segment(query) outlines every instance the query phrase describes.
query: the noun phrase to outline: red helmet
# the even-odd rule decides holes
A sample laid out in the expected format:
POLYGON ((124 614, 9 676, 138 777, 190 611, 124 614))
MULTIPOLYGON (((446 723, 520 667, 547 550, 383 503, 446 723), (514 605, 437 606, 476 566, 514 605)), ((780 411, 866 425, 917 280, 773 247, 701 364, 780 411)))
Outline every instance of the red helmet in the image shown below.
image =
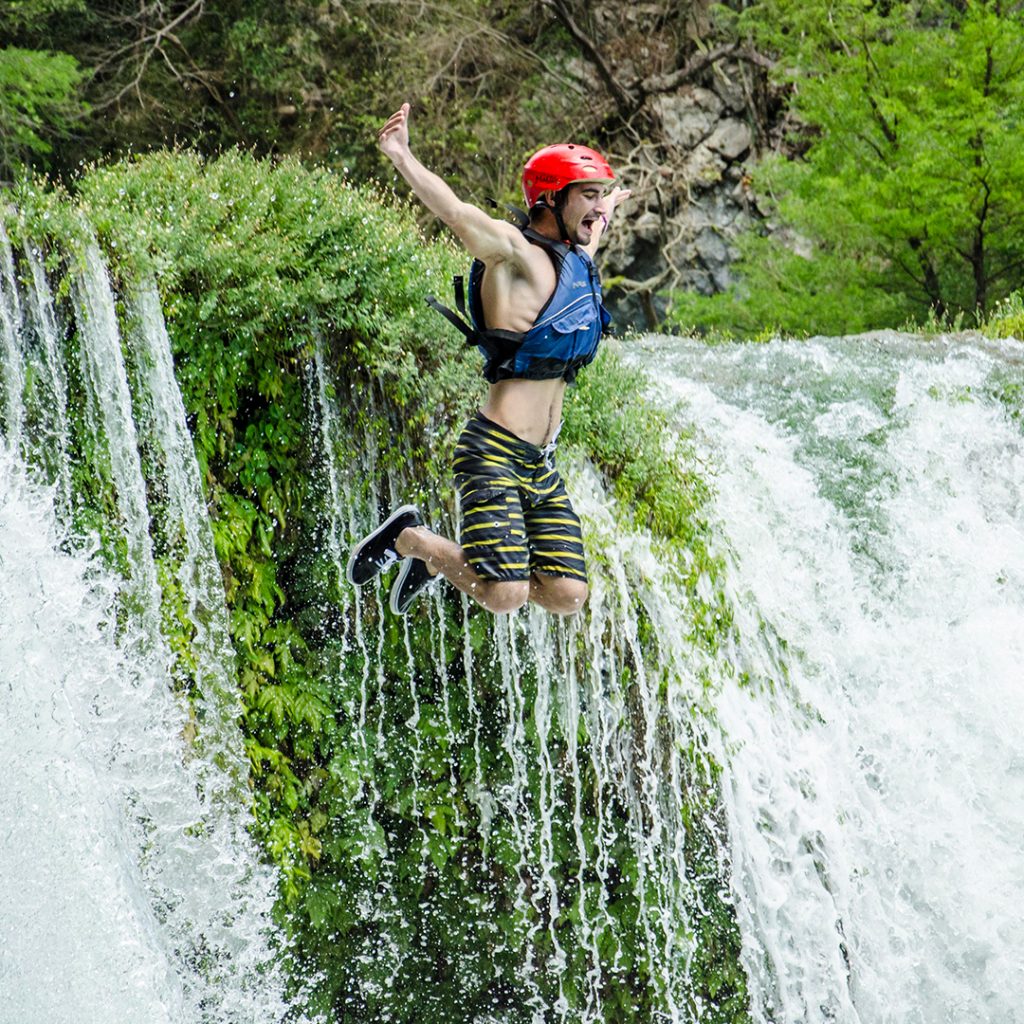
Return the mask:
POLYGON ((585 146, 572 144, 558 144, 541 149, 528 160, 524 168, 522 179, 523 191, 527 205, 532 207, 545 191, 557 191, 568 185, 585 181, 608 184, 615 180, 615 176, 608 162, 596 151, 585 146))

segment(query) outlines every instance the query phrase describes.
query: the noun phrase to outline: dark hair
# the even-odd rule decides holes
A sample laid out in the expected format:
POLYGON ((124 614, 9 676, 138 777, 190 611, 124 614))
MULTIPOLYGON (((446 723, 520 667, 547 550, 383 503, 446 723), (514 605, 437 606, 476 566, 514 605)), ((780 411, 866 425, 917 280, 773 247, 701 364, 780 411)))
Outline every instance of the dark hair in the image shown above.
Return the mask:
POLYGON ((558 190, 554 190, 554 203, 549 202, 542 196, 530 208, 528 212, 529 220, 532 222, 540 218, 543 212, 547 210, 553 213, 558 217, 565 206, 568 198, 568 191, 571 186, 567 185, 558 190))

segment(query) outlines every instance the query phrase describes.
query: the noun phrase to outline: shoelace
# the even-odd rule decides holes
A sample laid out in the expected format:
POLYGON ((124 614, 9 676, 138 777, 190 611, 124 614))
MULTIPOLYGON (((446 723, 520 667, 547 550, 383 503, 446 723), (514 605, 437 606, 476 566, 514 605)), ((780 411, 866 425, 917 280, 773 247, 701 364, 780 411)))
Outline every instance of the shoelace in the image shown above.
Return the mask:
POLYGON ((371 563, 375 566, 378 572, 382 572, 400 559, 396 552, 389 548, 385 548, 381 555, 376 559, 370 559, 371 563))

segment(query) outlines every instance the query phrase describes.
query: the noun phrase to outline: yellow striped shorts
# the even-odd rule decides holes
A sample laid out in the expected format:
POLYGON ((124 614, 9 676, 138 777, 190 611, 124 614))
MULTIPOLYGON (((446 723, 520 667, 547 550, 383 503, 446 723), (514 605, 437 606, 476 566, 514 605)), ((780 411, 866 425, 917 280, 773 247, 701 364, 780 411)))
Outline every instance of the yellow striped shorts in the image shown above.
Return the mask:
POLYGON ((551 456, 478 413, 468 422, 455 448, 453 468, 460 496, 462 516, 461 545, 473 570, 483 579, 504 581, 527 580, 533 572, 587 581, 581 527, 551 456))

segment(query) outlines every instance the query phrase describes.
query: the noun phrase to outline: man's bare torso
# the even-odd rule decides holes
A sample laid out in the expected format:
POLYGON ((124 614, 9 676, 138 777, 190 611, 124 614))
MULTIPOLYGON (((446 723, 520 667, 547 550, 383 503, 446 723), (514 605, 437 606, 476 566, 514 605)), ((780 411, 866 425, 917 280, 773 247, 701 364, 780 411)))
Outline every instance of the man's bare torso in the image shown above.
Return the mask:
MULTIPOLYGON (((522 267, 499 263, 488 267, 483 276, 481 293, 485 322, 489 328, 523 332, 529 330, 555 289, 557 277, 550 255, 540 246, 532 244, 522 267)), ((549 380, 510 379, 490 385, 487 399, 481 410, 486 417, 524 440, 541 447, 552 439, 561 421, 563 400, 566 387, 565 380, 558 378, 549 380)))

